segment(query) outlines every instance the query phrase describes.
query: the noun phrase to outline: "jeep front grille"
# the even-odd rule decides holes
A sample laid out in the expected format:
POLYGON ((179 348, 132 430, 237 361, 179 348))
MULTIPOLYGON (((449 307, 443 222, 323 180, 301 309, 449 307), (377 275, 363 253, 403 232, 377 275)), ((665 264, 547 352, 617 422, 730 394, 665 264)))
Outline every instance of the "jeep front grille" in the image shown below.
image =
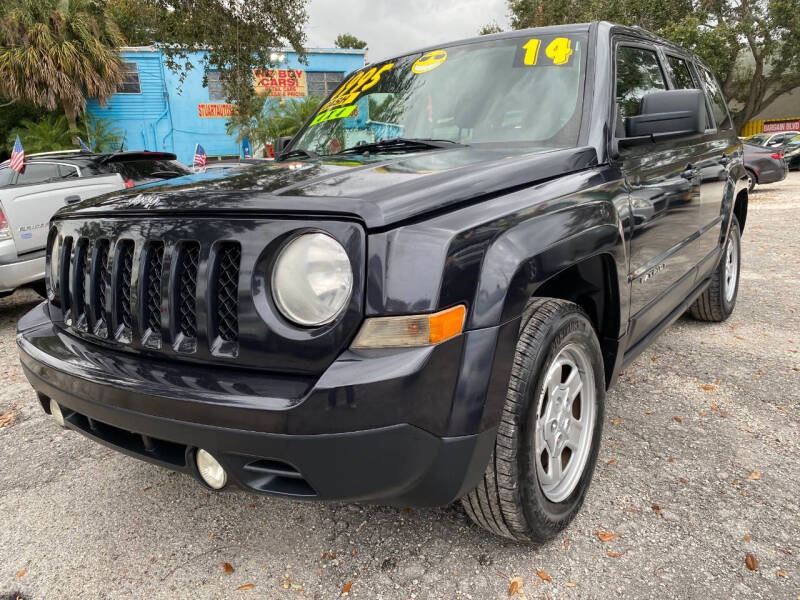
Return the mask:
POLYGON ((112 240, 65 236, 60 247, 59 300, 65 324, 94 337, 127 344, 135 342, 156 350, 168 341, 172 343, 176 352, 189 353, 196 351, 198 332, 198 295, 208 291, 211 319, 208 334, 210 344, 221 341, 227 344, 222 356, 236 356, 239 337, 239 280, 241 247, 238 242, 223 241, 213 245, 213 267, 208 269, 209 280, 200 284, 201 245, 196 240, 167 244, 162 240, 146 240, 139 244, 130 239, 112 240))

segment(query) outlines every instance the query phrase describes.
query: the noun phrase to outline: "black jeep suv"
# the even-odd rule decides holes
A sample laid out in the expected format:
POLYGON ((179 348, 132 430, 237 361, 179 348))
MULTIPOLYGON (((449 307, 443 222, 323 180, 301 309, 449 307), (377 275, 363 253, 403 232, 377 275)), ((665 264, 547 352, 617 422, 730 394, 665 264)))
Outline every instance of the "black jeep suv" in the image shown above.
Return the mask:
POLYGON ((623 367, 686 310, 699 320, 722 321, 732 313, 738 290, 741 233, 748 207, 741 147, 718 85, 708 67, 686 51, 639 29, 596 23, 519 31, 478 38, 419 51, 366 67, 347 78, 288 145, 277 162, 203 177, 188 176, 142 192, 115 193, 64 208, 52 221, 47 256, 49 299, 19 321, 21 363, 44 408, 61 424, 127 454, 190 474, 214 490, 232 483, 252 491, 298 498, 365 501, 410 505, 440 505, 460 499, 473 520, 499 535, 541 542, 566 526, 585 498, 600 445, 605 393, 623 367))

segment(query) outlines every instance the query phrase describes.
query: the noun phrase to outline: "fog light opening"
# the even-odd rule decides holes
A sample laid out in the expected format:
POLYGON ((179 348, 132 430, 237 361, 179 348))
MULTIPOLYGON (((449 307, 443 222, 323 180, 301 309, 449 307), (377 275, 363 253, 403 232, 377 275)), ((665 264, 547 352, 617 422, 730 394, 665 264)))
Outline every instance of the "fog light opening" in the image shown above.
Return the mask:
POLYGON ((66 427, 64 418, 63 414, 59 405, 55 400, 51 399, 49 404, 50 408, 50 413, 58 425, 62 427, 66 427))
POLYGON ((196 453, 196 464, 201 478, 211 488, 217 490, 222 489, 227 484, 227 473, 221 464, 208 452, 202 449, 198 449, 196 453))

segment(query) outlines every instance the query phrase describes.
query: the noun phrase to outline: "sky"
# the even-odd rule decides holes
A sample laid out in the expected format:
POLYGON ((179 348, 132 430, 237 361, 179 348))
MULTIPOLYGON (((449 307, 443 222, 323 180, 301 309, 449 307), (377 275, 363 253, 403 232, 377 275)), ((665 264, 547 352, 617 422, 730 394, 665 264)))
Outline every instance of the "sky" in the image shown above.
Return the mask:
POLYGON ((308 7, 309 21, 306 28, 307 47, 333 47, 335 38, 341 33, 350 33, 368 43, 367 61, 372 62, 388 57, 427 46, 477 35, 480 26, 496 21, 504 29, 508 28, 506 0, 310 0, 308 7))

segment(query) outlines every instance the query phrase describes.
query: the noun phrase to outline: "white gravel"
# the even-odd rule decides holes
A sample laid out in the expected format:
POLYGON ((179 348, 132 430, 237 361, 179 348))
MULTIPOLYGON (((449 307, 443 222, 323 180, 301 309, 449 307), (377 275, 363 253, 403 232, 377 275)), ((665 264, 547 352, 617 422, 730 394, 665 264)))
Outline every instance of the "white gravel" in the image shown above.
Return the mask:
POLYGON ((738 305, 730 321, 713 326, 682 318, 629 368, 608 398, 605 434, 596 477, 581 514, 561 538, 536 549, 489 536, 472 524, 458 505, 430 510, 294 502, 239 493, 210 494, 189 479, 124 456, 56 427, 42 412, 19 367, 14 338, 15 321, 39 300, 27 290, 0 301, 0 415, 19 406, 15 419, 0 430, 0 598, 28 598, 336 598, 349 581, 351 598, 507 598, 510 577, 522 577, 524 598, 800 598, 800 268, 800 173, 792 173, 786 182, 756 189, 743 239, 743 273, 738 305), (759 561, 755 572, 744 566, 747 552, 759 561), (605 544, 595 535, 600 529, 617 535, 605 544), (224 561, 233 565, 234 573, 225 575, 224 561))

